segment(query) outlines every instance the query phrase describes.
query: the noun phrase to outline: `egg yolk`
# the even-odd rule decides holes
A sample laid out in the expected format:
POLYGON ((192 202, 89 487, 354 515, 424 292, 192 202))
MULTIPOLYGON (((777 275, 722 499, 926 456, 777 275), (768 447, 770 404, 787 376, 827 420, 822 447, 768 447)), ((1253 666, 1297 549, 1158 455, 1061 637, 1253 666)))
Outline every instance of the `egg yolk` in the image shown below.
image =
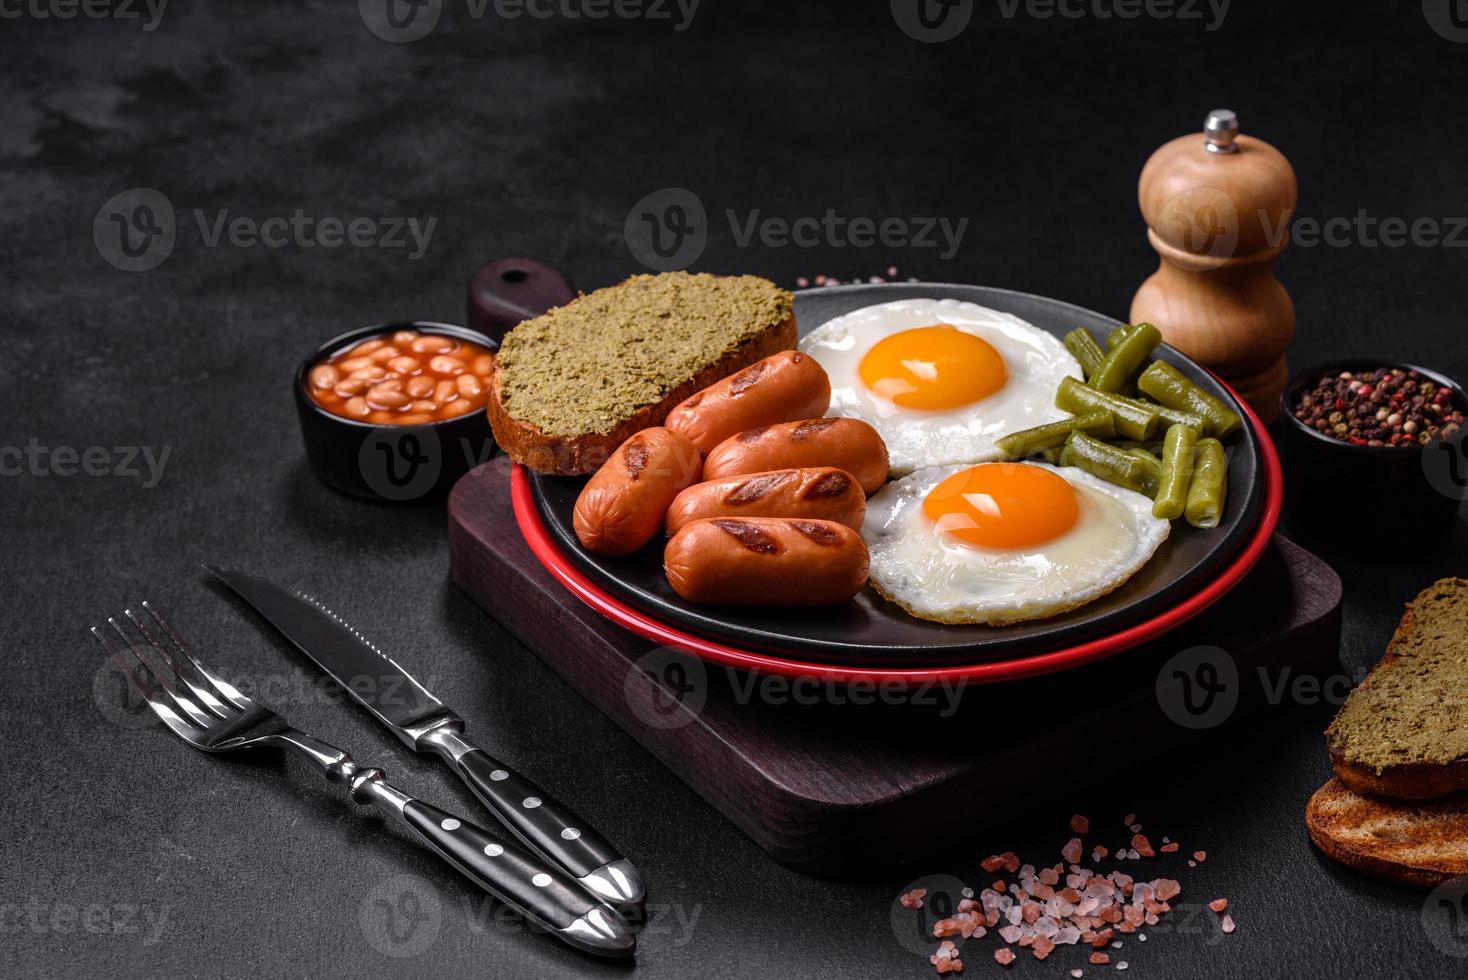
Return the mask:
POLYGON ((971 403, 998 391, 1007 382, 1007 369, 999 351, 982 339, 946 323, 906 330, 887 336, 870 348, 859 363, 859 374, 866 387, 876 395, 901 407, 928 410, 947 409, 971 403))
POLYGON ((924 499, 923 512, 936 523, 940 531, 967 544, 999 549, 1013 549, 1037 545, 1061 536, 1077 522, 1079 510, 1076 492, 1071 484, 1051 470, 1021 463, 987 463, 957 472, 939 483, 924 499))

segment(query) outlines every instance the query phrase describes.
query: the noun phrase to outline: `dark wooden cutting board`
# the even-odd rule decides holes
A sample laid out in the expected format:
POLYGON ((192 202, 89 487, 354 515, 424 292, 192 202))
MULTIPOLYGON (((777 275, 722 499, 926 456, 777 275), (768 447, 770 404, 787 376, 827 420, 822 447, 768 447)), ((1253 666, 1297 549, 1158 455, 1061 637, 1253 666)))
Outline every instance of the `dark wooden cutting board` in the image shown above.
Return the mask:
POLYGON ((604 620, 555 581, 529 552, 515 524, 510 501, 508 459, 501 457, 472 471, 456 485, 449 502, 451 574, 455 582, 581 693, 778 860, 818 875, 842 873, 855 857, 901 859, 980 821, 1032 778, 1034 758, 1046 759, 1051 777, 1064 780, 1066 760, 1075 760, 1073 778, 1083 779, 1094 762, 1073 750, 1110 726, 1172 740, 1198 728, 1235 723, 1261 696, 1258 668, 1329 669, 1339 646, 1341 585, 1334 571, 1313 555, 1278 535, 1250 576, 1209 610, 1168 635, 1104 661, 1065 673, 1002 685, 927 688, 906 692, 833 688, 813 679, 794 683, 714 666, 657 646, 604 620), (1030 724, 1036 704, 1081 706, 1030 724))

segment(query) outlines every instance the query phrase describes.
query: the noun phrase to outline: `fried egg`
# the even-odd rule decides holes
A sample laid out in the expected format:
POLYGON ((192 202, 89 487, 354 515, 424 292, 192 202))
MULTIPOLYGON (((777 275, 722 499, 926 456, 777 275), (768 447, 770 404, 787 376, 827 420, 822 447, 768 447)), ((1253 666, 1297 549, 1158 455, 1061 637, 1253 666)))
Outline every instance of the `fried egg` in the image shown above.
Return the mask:
POLYGON ((1171 522, 1152 516, 1150 499, 1073 467, 1061 468, 1034 462, 992 462, 973 466, 928 467, 887 485, 869 500, 862 535, 870 550, 870 582, 878 592, 916 617, 946 623, 982 623, 1000 625, 1049 617, 1084 605, 1122 585, 1148 562, 1168 536, 1171 522))
POLYGON ((963 301, 927 298, 902 300, 858 309, 820 325, 798 344, 825 369, 832 383, 830 415, 860 418, 876 428, 888 446, 894 476, 925 466, 995 460, 1003 455, 994 445, 997 437, 1070 416, 1054 406, 1057 388, 1066 375, 1083 380, 1080 367, 1058 338, 1015 316, 963 301))

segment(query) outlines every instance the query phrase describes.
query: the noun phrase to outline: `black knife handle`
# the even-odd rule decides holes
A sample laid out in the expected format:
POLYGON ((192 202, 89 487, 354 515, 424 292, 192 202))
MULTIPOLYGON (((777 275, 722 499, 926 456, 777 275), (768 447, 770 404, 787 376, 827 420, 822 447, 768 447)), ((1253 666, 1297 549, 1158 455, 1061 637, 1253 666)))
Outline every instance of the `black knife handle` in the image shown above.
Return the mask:
POLYGON ((482 887, 510 905, 555 929, 563 929, 598 904, 577 882, 511 844, 445 811, 419 800, 411 800, 403 809, 404 820, 434 850, 482 887))
POLYGON ((448 812, 414 798, 391 785, 381 769, 357 766, 345 753, 291 728, 265 737, 315 762, 333 782, 348 782, 354 802, 373 805, 403 821, 423 843, 475 883, 531 921, 540 924, 574 947, 605 957, 626 957, 635 952, 636 934, 618 911, 591 893, 576 878, 516 844, 500 838, 448 812))
POLYGON ((480 749, 471 749, 453 761, 462 779, 494 814, 533 850, 570 871, 575 877, 580 878, 622 858, 615 848, 585 822, 529 780, 519 775, 480 749))

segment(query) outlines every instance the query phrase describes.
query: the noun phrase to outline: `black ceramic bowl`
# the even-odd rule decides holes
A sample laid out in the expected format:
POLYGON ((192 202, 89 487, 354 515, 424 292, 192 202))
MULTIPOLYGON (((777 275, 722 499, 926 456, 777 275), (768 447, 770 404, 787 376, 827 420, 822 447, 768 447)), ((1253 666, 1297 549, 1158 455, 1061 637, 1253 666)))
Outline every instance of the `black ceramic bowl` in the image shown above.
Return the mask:
POLYGON ((1452 439, 1401 447, 1358 446, 1321 433, 1294 417, 1299 394, 1324 376, 1386 367, 1416 372, 1424 378, 1450 390, 1457 408, 1468 410, 1468 399, 1460 386, 1440 373, 1418 366, 1382 360, 1352 359, 1321 364, 1294 375, 1281 396, 1280 451, 1285 480, 1286 521, 1292 534, 1340 551, 1375 551, 1393 547, 1410 553, 1446 544, 1468 482, 1462 454, 1462 432, 1452 439))
POLYGON ((307 392, 307 372, 320 361, 365 340, 402 329, 449 336, 497 350, 498 344, 480 333, 459 326, 423 321, 378 324, 351 331, 323 343, 302 361, 293 378, 294 394, 305 449, 313 471, 322 481, 339 490, 366 498, 396 502, 428 500, 442 497, 466 471, 492 457, 494 446, 486 413, 482 410, 420 426, 382 425, 337 416, 314 403, 307 392))

